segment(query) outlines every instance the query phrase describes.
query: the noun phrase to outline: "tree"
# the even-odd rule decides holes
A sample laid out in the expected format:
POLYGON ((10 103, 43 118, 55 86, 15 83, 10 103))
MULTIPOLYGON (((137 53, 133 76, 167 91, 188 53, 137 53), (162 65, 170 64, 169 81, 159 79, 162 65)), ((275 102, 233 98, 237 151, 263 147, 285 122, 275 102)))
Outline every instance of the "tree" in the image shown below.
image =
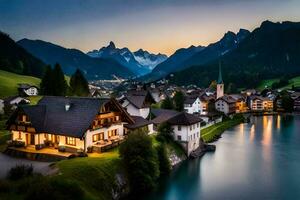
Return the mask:
POLYGON ((177 91, 174 96, 173 98, 175 106, 175 110, 180 111, 180 112, 184 110, 184 95, 181 91, 177 91))
POLYGON ((215 90, 217 89, 217 84, 216 80, 213 80, 210 85, 209 88, 215 90))
POLYGON ((89 92, 88 82, 87 81, 81 71, 82 70, 77 69, 76 71, 71 77, 70 81, 71 93, 76 96, 88 96, 89 92))
POLYGON ((160 176, 166 175, 170 173, 171 169, 171 166, 169 158, 167 153, 166 146, 164 143, 160 143, 162 144, 158 145, 156 149, 158 157, 159 166, 160 176))
POLYGON ((53 89, 53 95, 56 96, 65 96, 67 89, 68 86, 67 85, 64 75, 60 66, 58 63, 56 63, 53 70, 52 75, 53 83, 52 81, 53 89))
POLYGON ((165 97, 167 98, 163 100, 161 106, 162 109, 173 109, 174 107, 172 100, 168 97, 165 97))
POLYGON ((120 157, 124 167, 129 183, 130 191, 132 196, 145 193, 153 189, 156 185, 157 178, 159 177, 159 167, 158 163, 157 154, 152 144, 152 140, 145 132, 140 130, 137 130, 130 133, 126 141, 121 144, 120 149, 120 157))
POLYGON ((282 100, 282 108, 287 112, 292 112, 294 108, 294 101, 287 92, 284 92, 281 98, 282 100))
POLYGON ((168 123, 164 122, 165 123, 161 123, 158 127, 158 132, 157 139, 162 142, 167 142, 174 141, 173 134, 174 131, 172 127, 168 123))
POLYGON ((48 65, 46 68, 44 75, 42 78, 40 85, 40 91, 42 95, 53 95, 53 87, 52 82, 53 84, 52 77, 52 70, 51 66, 48 65))

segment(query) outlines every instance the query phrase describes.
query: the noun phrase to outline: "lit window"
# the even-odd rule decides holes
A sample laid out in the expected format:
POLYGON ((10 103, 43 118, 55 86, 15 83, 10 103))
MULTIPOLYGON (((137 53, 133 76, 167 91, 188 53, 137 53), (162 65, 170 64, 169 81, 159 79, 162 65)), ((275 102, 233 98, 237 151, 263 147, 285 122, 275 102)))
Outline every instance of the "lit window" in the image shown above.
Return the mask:
POLYGON ((98 134, 94 134, 93 137, 93 142, 99 141, 100 137, 100 135, 98 134))
POLYGON ((66 137, 66 143, 67 145, 71 145, 75 146, 76 144, 76 139, 72 137, 66 137))

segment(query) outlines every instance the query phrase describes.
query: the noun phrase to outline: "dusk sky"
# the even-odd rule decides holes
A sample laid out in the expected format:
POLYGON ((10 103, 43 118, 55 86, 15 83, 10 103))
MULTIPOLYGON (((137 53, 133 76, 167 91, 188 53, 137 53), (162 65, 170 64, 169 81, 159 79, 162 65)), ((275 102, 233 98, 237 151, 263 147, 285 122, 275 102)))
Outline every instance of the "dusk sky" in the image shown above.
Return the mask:
POLYGON ((128 47, 132 52, 140 48, 156 53, 164 53, 169 55, 179 48, 195 45, 207 45, 218 40, 229 30, 236 32, 241 28, 245 28, 251 30, 260 25, 262 21, 268 19, 272 21, 300 21, 300 0, 294 0, 184 0, 164 0, 150 0, 146 1, 138 0, 0 0, 0 30, 10 34, 13 39, 18 40, 24 38, 44 40, 70 48, 77 48, 85 52, 106 46, 110 41, 114 41, 117 47, 128 47))

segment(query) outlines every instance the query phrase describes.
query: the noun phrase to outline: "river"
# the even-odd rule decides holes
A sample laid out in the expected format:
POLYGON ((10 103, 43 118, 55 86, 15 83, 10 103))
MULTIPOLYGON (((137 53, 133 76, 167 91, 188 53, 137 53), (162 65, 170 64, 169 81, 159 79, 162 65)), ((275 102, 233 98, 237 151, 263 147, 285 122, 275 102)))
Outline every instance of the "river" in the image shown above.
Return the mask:
POLYGON ((227 200, 288 199, 300 199, 300 116, 289 117, 289 120, 280 116, 263 116, 261 117, 252 117, 250 123, 246 124, 241 124, 224 132, 221 139, 214 143, 217 151, 205 154, 202 158, 186 161, 181 164, 172 172, 170 176, 161 182, 158 190, 147 199, 160 200, 181 200, 218 199, 227 200))

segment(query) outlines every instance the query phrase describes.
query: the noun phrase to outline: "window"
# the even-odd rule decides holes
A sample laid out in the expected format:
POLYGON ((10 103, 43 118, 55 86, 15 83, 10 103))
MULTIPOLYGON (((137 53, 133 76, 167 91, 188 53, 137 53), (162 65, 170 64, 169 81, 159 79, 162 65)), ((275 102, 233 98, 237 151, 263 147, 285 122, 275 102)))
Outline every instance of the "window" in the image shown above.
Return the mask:
POLYGON ((199 123, 197 123, 197 128, 199 128, 199 123))
POLYGON ((22 139, 20 130, 19 133, 19 134, 18 138, 21 139, 22 139))
POLYGON ((66 143, 67 145, 71 145, 75 146, 76 144, 76 139, 72 137, 66 137, 66 143))
POLYGON ((181 131, 181 127, 182 126, 178 125, 178 131, 181 131))
POLYGON ((195 129, 195 124, 193 124, 193 129, 195 129))
POLYGON ((178 142, 179 141, 181 141, 181 136, 179 134, 177 137, 178 142))
POLYGON ((190 126, 190 130, 192 130, 192 126, 190 126))
POLYGON ((99 141, 100 139, 100 135, 98 134, 94 134, 93 137, 93 142, 99 141))

